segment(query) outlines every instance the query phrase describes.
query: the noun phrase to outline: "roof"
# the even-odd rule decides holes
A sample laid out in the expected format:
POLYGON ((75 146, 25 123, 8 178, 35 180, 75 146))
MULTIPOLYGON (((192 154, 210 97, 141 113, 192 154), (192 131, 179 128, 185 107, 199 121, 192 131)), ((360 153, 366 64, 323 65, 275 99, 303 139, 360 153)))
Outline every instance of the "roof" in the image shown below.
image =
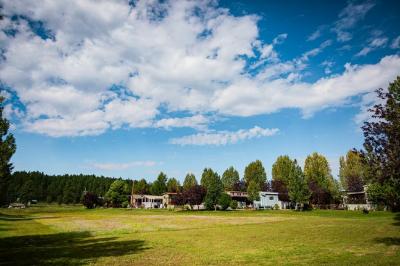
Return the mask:
POLYGON ((176 192, 166 192, 161 195, 175 195, 179 193, 176 192))
POLYGON ((262 192, 262 194, 273 195, 279 195, 279 193, 277 192, 272 192, 264 191, 260 191, 260 195, 262 192))
POLYGON ((361 191, 357 192, 347 192, 348 195, 362 194, 365 194, 365 191, 361 191))
POLYGON ((152 199, 163 199, 163 196, 151 195, 146 195, 132 194, 131 197, 135 199, 141 199, 145 198, 152 199))

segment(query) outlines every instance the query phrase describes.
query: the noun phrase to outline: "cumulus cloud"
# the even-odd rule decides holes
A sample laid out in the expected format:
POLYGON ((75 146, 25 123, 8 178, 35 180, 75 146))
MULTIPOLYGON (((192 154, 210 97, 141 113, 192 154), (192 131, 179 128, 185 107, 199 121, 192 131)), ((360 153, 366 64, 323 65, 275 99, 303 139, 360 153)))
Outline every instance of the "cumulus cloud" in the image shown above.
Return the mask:
POLYGON ((310 115, 317 110, 331 106, 343 104, 349 97, 363 93, 370 92, 380 87, 386 87, 398 74, 398 69, 400 69, 400 57, 396 55, 384 57, 378 64, 362 65, 356 65, 346 64, 344 73, 326 78, 322 78, 314 83, 299 82, 293 83, 285 79, 277 79, 270 81, 254 79, 244 79, 229 86, 223 90, 219 91, 214 100, 214 106, 222 112, 226 114, 248 116, 265 113, 271 113, 284 108, 297 108, 301 109, 306 117, 310 115))
POLYGON ((178 138, 174 138, 169 141, 171 144, 175 144, 183 146, 190 145, 197 145, 201 146, 206 145, 213 145, 217 146, 230 144, 234 144, 242 140, 264 137, 274 136, 280 130, 276 128, 269 129, 256 126, 250 129, 241 129, 237 131, 220 131, 212 133, 199 133, 178 138))
MULTIPOLYGON (((0 23, 0 43, 3 49, 3 58, 0 62, 0 80, 14 91, 21 103, 12 108, 19 116, 19 122, 25 130, 56 137, 67 136, 96 135, 111 129, 153 127, 161 128, 190 127, 204 131, 211 120, 210 114, 218 115, 246 116, 276 112, 283 108, 300 108, 306 116, 328 106, 340 105, 351 97, 384 86, 397 75, 395 69, 399 69, 400 59, 397 55, 385 57, 375 65, 348 65, 342 74, 322 78, 314 83, 303 82, 301 78, 310 58, 319 54, 333 42, 329 40, 291 60, 282 61, 275 48, 287 38, 287 33, 279 34, 269 44, 259 38, 258 17, 253 15, 234 16, 226 9, 218 7, 216 1, 138 1, 131 5, 126 1, 96 1, 92 0, 52 1, 45 0, 31 1, 18 0, 3 2, 4 19, 0 23), (177 112, 193 114, 187 117, 173 116, 177 112)), ((344 32, 356 24, 373 5, 369 3, 359 5, 350 4, 348 10, 338 17, 343 21, 335 25, 344 32)))
POLYGON ((151 167, 156 165, 157 163, 153 161, 131 161, 133 162, 119 163, 94 163, 90 164, 90 166, 96 169, 105 170, 110 170, 108 171, 115 170, 124 170, 136 167, 151 167))

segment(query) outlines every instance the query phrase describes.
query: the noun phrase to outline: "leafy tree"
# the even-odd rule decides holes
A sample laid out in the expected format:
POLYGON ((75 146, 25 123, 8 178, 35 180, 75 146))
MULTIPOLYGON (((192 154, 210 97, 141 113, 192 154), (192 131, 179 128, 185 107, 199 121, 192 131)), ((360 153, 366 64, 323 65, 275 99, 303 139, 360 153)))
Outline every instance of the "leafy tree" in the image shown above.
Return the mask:
POLYGON ((133 181, 133 185, 132 190, 133 194, 141 194, 139 195, 148 194, 149 192, 149 187, 145 179, 142 179, 138 181, 136 180, 133 181))
POLYGON ((284 201, 289 201, 288 189, 288 185, 290 181, 290 177, 293 175, 294 167, 294 162, 286 155, 282 156, 279 156, 275 162, 272 167, 272 177, 271 186, 272 190, 279 193, 278 198, 279 196, 279 200, 284 201))
POLYGON ((188 173, 185 178, 184 181, 183 186, 183 190, 187 190, 192 187, 198 185, 195 175, 191 173, 188 173))
POLYGON ((244 179, 248 187, 250 184, 252 180, 257 185, 259 190, 260 190, 263 185, 266 181, 267 175, 266 177, 266 172, 260 160, 256 160, 256 161, 250 163, 245 169, 244 175, 244 179))
POLYGON ((167 191, 170 192, 179 192, 180 188, 180 184, 178 180, 174 178, 170 178, 169 180, 168 178, 167 187, 167 191))
POLYGON ((233 166, 232 166, 225 170, 225 171, 222 176, 222 178, 221 180, 225 191, 229 191, 234 190, 236 184, 240 182, 240 179, 239 174, 237 170, 235 170, 233 166))
POLYGON ((203 201, 204 198, 206 194, 206 189, 199 185, 193 185, 195 186, 191 186, 185 190, 184 189, 183 195, 183 199, 184 199, 182 204, 189 204, 192 210, 194 204, 195 205, 200 205, 203 201))
POLYGON ((150 190, 152 195, 161 195, 167 191, 167 186, 166 184, 167 180, 167 176, 162 172, 161 171, 157 178, 157 180, 152 183, 150 190))
MULTIPOLYGON (((270 187, 274 192, 278 192, 278 196, 279 200, 284 201, 289 201, 288 190, 288 186, 281 180, 272 180, 271 183, 271 187, 270 187)), ((267 189, 263 189, 264 191, 268 191, 268 187, 267 189)), ((288 182, 290 181, 285 181, 288 182)))
POLYGON ((244 180, 240 180, 240 181, 235 183, 233 187, 233 191, 244 191, 242 192, 246 191, 247 187, 246 189, 246 184, 244 180))
POLYGON ((290 157, 286 155, 284 156, 279 156, 275 162, 272 167, 272 179, 276 181, 281 181, 286 186, 288 185, 290 176, 292 175, 293 167, 293 161, 289 158, 290 157))
POLYGON ((98 196, 91 192, 86 192, 83 197, 82 203, 86 208, 91 209, 96 207, 98 200, 98 196))
POLYGON ((3 104, 4 100, 4 97, 0 96, 0 206, 8 202, 9 201, 8 194, 8 189, 10 182, 11 174, 13 167, 11 162, 10 164, 10 159, 16 150, 16 146, 14 137, 12 133, 8 133, 9 127, 10 125, 7 119, 3 117, 3 112, 4 108, 3 104))
POLYGON ((211 182, 215 179, 215 175, 216 173, 210 168, 205 168, 203 171, 202 176, 200 182, 200 183, 203 187, 207 189, 207 188, 211 182))
POLYGON ((216 209, 219 197, 223 190, 223 186, 220 178, 219 175, 210 168, 206 168, 203 172, 201 182, 202 186, 206 189, 205 204, 207 209, 216 209))
POLYGON ((305 179, 304 175, 300 166, 298 165, 296 160, 294 160, 293 163, 293 171, 290 172, 288 187, 288 194, 291 201, 298 204, 303 204, 308 203, 308 201, 310 197, 310 192, 306 182, 305 179))
POLYGON ((304 169, 305 179, 308 185, 311 192, 311 203, 320 205, 323 204, 328 204, 334 201, 339 194, 337 184, 334 180, 331 174, 329 164, 327 160, 324 156, 317 153, 314 153, 306 158, 304 169))
POLYGON ((251 180, 247 188, 248 198, 251 202, 260 200, 259 191, 260 191, 259 186, 259 185, 255 180, 251 180))
POLYGON ((129 194, 128 185, 126 181, 119 179, 113 182, 105 196, 108 201, 110 201, 113 207, 120 207, 123 202, 127 200, 127 195, 129 194))
POLYGON ((340 157, 340 166, 339 175, 342 187, 346 190, 354 192, 355 191, 362 191, 364 183, 363 179, 364 171, 364 166, 362 162, 362 158, 357 151, 349 151, 346 155, 346 157, 340 157))
POLYGON ((365 175, 365 179, 376 187, 380 185, 385 193, 385 197, 384 202, 394 211, 400 211, 400 76, 398 76, 394 82, 390 83, 387 92, 380 88, 376 91, 377 95, 381 102, 369 110, 373 119, 365 122, 362 128, 364 133, 364 150, 361 152, 364 163, 367 168, 365 175))
POLYGON ((225 193, 221 193, 221 194, 218 200, 218 204, 221 208, 222 210, 226 210, 230 205, 232 200, 230 196, 229 195, 225 193))

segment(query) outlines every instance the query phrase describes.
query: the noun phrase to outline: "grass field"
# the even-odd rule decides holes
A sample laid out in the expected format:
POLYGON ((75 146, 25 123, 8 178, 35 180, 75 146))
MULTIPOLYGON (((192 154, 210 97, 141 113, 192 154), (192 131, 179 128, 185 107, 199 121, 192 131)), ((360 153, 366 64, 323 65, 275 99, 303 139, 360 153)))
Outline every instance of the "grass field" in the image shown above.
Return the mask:
POLYGON ((243 211, 221 212, 183 212, 159 210, 104 209, 88 210, 78 207, 39 206, 23 210, 0 209, 0 264, 25 265, 29 264, 44 265, 48 264, 59 265, 65 264, 76 265, 90 264, 113 265, 157 265, 164 264, 175 265, 212 264, 235 265, 248 264, 258 265, 291 264, 296 265, 325 264, 400 265, 400 216, 389 212, 374 212, 367 215, 358 212, 336 211, 314 211, 301 213, 290 211, 243 211))

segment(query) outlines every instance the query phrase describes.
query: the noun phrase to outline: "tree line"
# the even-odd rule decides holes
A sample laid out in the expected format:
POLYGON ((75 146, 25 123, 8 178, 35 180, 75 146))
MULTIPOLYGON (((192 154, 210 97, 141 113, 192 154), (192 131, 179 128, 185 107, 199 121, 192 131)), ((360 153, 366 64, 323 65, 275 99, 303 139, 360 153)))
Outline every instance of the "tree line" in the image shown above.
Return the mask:
MULTIPOLYGON (((70 204, 80 203, 84 192, 89 191, 101 197, 104 197, 111 185, 116 179, 114 178, 99 176, 78 174, 80 175, 48 175, 41 172, 35 172, 17 171, 12 174, 7 193, 8 202, 16 201, 18 198, 21 202, 25 203, 30 200, 36 200, 49 203, 70 204)), ((129 185, 131 182, 127 182, 129 185)))
POLYGON ((368 198, 374 203, 388 206, 393 210, 400 210, 400 76, 388 86, 387 92, 380 88, 376 92, 378 97, 381 101, 368 110, 372 116, 363 124, 364 142, 363 149, 359 150, 353 149, 340 159, 340 182, 333 178, 327 159, 322 154, 314 153, 306 158, 303 170, 295 160, 286 155, 278 157, 272 168, 272 180, 267 183, 267 175, 262 163, 258 160, 250 163, 245 169, 242 180, 234 167, 228 168, 221 176, 210 168, 204 168, 199 185, 194 174, 188 174, 185 178, 182 187, 177 179, 173 178, 168 179, 162 171, 153 183, 147 183, 145 179, 130 181, 90 175, 74 175, 52 176, 37 172, 16 172, 12 174, 12 166, 10 160, 16 149, 14 136, 9 131, 9 122, 3 116, 3 104, 4 98, 0 96, 0 204, 4 205, 18 197, 23 200, 33 198, 50 202, 69 203, 76 203, 80 201, 83 190, 89 190, 94 196, 104 196, 112 206, 118 206, 127 201, 127 195, 131 192, 138 194, 147 194, 160 195, 165 192, 175 192, 180 195, 179 200, 183 203, 191 204, 201 199, 209 209, 215 208, 222 203, 226 203, 227 198, 223 190, 232 190, 247 191, 249 200, 258 200, 259 191, 278 191, 280 199, 298 204, 310 203, 319 206, 340 202, 340 189, 351 191, 360 191, 367 185, 368 198))

